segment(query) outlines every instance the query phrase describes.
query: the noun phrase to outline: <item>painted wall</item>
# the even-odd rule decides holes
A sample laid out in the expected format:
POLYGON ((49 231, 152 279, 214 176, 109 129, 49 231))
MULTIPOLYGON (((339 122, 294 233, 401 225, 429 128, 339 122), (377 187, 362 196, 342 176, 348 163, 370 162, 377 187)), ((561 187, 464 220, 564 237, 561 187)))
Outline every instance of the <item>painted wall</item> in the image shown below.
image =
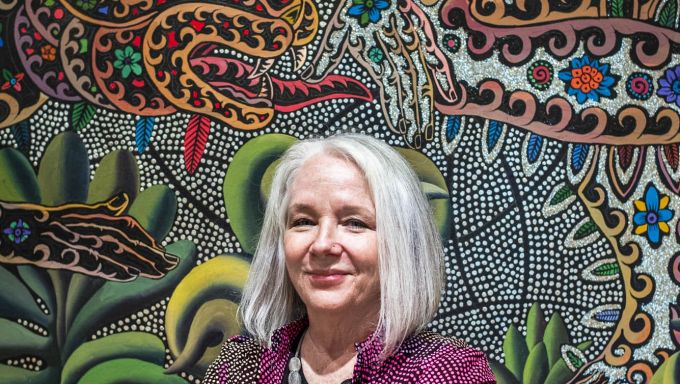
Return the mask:
POLYGON ((247 0, 190 2, 169 0, 1 0, 0 5, 0 377, 6 383, 198 382, 226 336, 240 332, 234 313, 248 269, 275 160, 294 140, 351 129, 373 135, 396 147, 416 167, 445 239, 447 283, 443 303, 431 329, 460 338, 487 352, 500 383, 591 381, 678 382, 680 335, 680 155, 680 42, 678 0, 525 1, 341 0, 247 0))

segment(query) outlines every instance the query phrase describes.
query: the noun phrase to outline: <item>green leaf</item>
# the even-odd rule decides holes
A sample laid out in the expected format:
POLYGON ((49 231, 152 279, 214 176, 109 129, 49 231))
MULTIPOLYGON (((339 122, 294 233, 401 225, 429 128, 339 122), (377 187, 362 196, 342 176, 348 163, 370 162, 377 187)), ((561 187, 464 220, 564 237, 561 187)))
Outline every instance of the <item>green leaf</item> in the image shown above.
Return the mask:
POLYGON ((564 384, 568 382, 575 374, 575 373, 571 371, 565 362, 564 359, 560 359, 550 370, 548 375, 546 378, 545 383, 558 384, 564 384))
POLYGON ((503 343, 503 349, 505 361, 505 365, 508 369, 518 381, 522 379, 523 370, 528 354, 528 348, 523 336, 515 326, 513 323, 508 328, 503 343))
POLYGON ((52 314, 55 312, 55 300, 53 286, 46 270, 30 265, 21 265, 16 267, 21 279, 28 288, 43 301, 47 308, 49 313, 50 323, 53 318, 52 314))
POLYGON ((545 322, 544 315, 538 304, 539 303, 534 303, 530 309, 527 318, 527 328, 526 343, 529 350, 533 348, 538 342, 542 341, 545 328, 546 324, 545 322))
POLYGON ((63 368, 61 384, 75 384, 88 371, 100 363, 123 358, 133 358, 163 366, 165 359, 165 347, 162 341, 157 336, 143 332, 125 332, 104 337, 99 339, 84 343, 70 355, 63 368))
POLYGON ((65 322, 68 328, 81 308, 90 298, 106 281, 106 280, 78 273, 73 275, 69 282, 68 293, 66 296, 66 300, 64 312, 65 312, 64 316, 65 322))
POLYGON ((29 330, 23 326, 13 321, 2 318, 0 318, 0 359, 5 359, 23 355, 37 356, 41 355, 51 347, 52 341, 50 337, 41 336, 29 330))
POLYGON ((76 131, 79 131, 87 126, 94 116, 96 112, 97 108, 93 105, 85 101, 83 101, 72 105, 70 119, 72 128, 76 131))
POLYGON ((489 360, 489 364, 492 371, 496 379, 496 384, 521 384, 515 377, 505 366, 494 360, 489 360))
POLYGON ((40 190, 36 176, 31 164, 25 156, 19 151, 13 148, 5 148, 0 151, 0 200, 10 202, 27 202, 36 203, 40 202, 40 190))
POLYGON ((565 325, 561 317, 558 312, 554 312, 551 317, 545 329, 543 340, 545 346, 548 359, 548 367, 551 368, 561 357, 561 346, 564 344, 570 344, 569 336, 565 325))
POLYGON ((122 282, 108 281, 93 295, 76 316, 69 331, 65 346, 65 350, 67 355, 79 345, 88 339, 90 335, 94 333, 97 328, 136 311, 164 297, 168 296, 183 277, 194 267, 197 250, 195 244, 187 240, 182 240, 169 245, 165 252, 178 256, 180 260, 179 264, 163 278, 156 280, 144 278, 138 278, 131 282, 122 282))
POLYGON ((611 16, 616 17, 623 17, 625 16, 624 5, 625 0, 612 0, 611 3, 611 16))
POLYGON ((659 25, 670 28, 674 28, 676 19, 678 15, 678 9, 677 0, 668 0, 664 5, 659 13, 657 21, 659 25))
POLYGON ((579 240, 585 238, 594 233, 597 232, 598 229, 594 222, 590 220, 588 220, 582 225, 577 229, 574 235, 574 240, 579 240))
POLYGON ((571 196, 575 195, 574 194, 570 186, 566 184, 565 184, 556 192, 550 201, 549 205, 557 205, 561 203, 571 196))
POLYGON ((101 363, 88 371, 78 382, 80 384, 106 384, 115 383, 138 384, 186 384, 187 382, 179 376, 173 375, 166 375, 162 366, 137 359, 117 359, 101 363))
POLYGON ((224 201, 231 227, 245 252, 253 254, 261 227, 265 204, 260 198, 260 185, 265 172, 272 162, 276 160, 297 140, 295 137, 283 134, 267 134, 251 139, 237 151, 228 168, 224 180, 223 191, 224 201))
POLYGON ((36 372, 21 368, 2 364, 0 364, 0 377, 3 381, 3 383, 14 384, 54 384, 56 379, 58 381, 58 370, 54 368, 48 368, 44 370, 36 372))
POLYGON ((438 167, 426 156, 422 153, 412 149, 396 147, 394 149, 406 160, 413 169, 421 182, 421 187, 426 194, 433 213, 434 220, 436 224, 442 239, 449 238, 451 227, 451 214, 452 210, 449 197, 449 190, 446 182, 438 167))
POLYGON ((38 180, 42 194, 42 203, 49 206, 55 206, 70 202, 82 202, 86 201, 89 182, 89 161, 86 149, 80 137, 75 132, 63 132, 55 137, 48 146, 41 160, 38 175, 38 180))
POLYGON ((612 263, 608 263, 602 264, 593 270, 593 275, 602 277, 603 276, 611 276, 616 275, 620 273, 620 270, 619 266, 617 262, 610 262, 612 263))
POLYGON ((8 81, 12 79, 13 77, 12 72, 5 68, 2 71, 2 73, 4 80, 8 81))
POLYGON ((679 382, 680 374, 680 352, 675 352, 665 361, 661 365, 656 371, 653 376, 649 384, 675 384, 679 382))
POLYGON ((24 284, 15 275, 11 273, 4 267, 0 265, 0 316, 11 318, 21 318, 45 326, 48 321, 47 317, 38 306, 30 292, 24 284))
POLYGON ((129 210, 128 214, 133 217, 159 242, 165 237, 172 227, 176 216, 177 208, 177 200, 173 191, 168 187, 164 185, 155 185, 141 192, 132 204, 129 210))
POLYGON ((87 202, 92 204, 106 200, 120 193, 126 193, 132 202, 136 198, 140 188, 140 178, 137 164, 134 157, 129 151, 121 150, 116 150, 107 154, 101 161, 90 184, 87 202))
POLYGON ((548 373, 548 364, 545 346, 544 342, 540 342, 531 349, 524 368, 522 384, 544 384, 548 373))

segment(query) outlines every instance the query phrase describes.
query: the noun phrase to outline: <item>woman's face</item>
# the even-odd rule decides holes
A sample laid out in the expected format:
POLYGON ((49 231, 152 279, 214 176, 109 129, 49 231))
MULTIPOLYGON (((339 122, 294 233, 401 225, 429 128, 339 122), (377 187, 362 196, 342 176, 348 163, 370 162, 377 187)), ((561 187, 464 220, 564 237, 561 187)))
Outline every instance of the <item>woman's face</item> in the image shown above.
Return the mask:
POLYGON ((318 154, 307 160, 299 170, 290 190, 290 200, 287 212, 287 222, 283 240, 288 275, 310 314, 314 311, 333 311, 367 315, 378 312, 380 305, 379 298, 380 288, 375 213, 375 209, 367 183, 359 169, 351 162, 326 154, 318 154))

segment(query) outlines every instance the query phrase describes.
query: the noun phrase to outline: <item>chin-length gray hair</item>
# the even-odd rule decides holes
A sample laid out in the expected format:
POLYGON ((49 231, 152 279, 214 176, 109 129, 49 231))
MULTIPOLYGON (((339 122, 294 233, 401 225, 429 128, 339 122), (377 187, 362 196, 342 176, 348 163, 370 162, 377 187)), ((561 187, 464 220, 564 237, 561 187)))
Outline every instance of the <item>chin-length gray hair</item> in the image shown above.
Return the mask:
POLYGON ((291 146, 283 156, 273 178, 261 232, 239 308, 241 319, 246 329, 263 345, 271 346, 271 336, 276 329, 304 315, 306 311, 286 272, 283 242, 283 236, 286 226, 289 191, 298 171, 308 158, 321 153, 333 155, 353 162, 362 172, 368 184, 375 207, 380 279, 380 311, 376 329, 384 338, 383 357, 389 356, 395 352, 406 337, 421 330, 432 320, 438 308, 443 280, 443 249, 430 207, 416 175, 405 159, 384 142, 368 136, 357 134, 340 134, 328 138, 303 140, 291 146))

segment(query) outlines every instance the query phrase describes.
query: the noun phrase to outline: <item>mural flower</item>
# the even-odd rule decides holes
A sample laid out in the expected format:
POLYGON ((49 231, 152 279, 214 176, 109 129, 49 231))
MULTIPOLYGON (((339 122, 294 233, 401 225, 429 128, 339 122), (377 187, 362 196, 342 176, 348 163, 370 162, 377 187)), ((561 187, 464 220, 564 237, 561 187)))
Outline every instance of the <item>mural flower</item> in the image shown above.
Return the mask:
POLYGON ((609 64, 600 64, 598 59, 591 59, 588 55, 584 54, 581 58, 573 58, 568 68, 559 71, 559 78, 565 82, 567 93, 571 96, 575 96, 579 104, 585 103, 589 99, 599 103, 600 97, 607 97, 611 98, 613 94, 612 88, 616 81, 615 77, 609 73, 609 64))
POLYGON ((87 11, 90 10, 94 9, 97 3, 97 0, 77 0, 76 2, 76 6, 83 10, 87 11))
POLYGON ((11 222, 9 227, 4 230, 4 234, 8 237, 11 242, 18 244, 26 240, 31 233, 29 225, 21 219, 11 222))
POLYGON ((376 47, 372 47, 368 52, 368 56, 372 61, 376 63, 380 63, 384 58, 384 54, 382 50, 380 48, 376 47))
POLYGON ((2 71, 2 75, 5 82, 0 85, 0 91, 4 91, 8 89, 13 88, 15 91, 20 92, 22 88, 21 81, 24 77, 24 73, 18 73, 13 76, 9 70, 5 69, 2 71))
POLYGON ((644 200, 638 200, 634 201, 636 213, 634 215, 633 220, 635 227, 634 232, 638 235, 646 234, 648 240, 652 246, 659 247, 663 234, 668 234, 670 230, 668 223, 673 217, 673 211, 667 208, 671 199, 665 195, 661 195, 655 186, 651 184, 646 187, 644 200))
POLYGON ((651 76, 645 73, 639 72, 635 72, 631 74, 626 82, 626 90, 629 96, 637 100, 645 100, 649 99, 653 95, 654 87, 651 76))
POLYGON ((123 49, 118 49, 114 51, 116 59, 114 62, 114 67, 121 70, 121 74, 123 78, 128 78, 131 72, 138 76, 142 73, 142 68, 139 63, 141 59, 141 55, 139 52, 135 52, 133 48, 128 46, 123 49))
POLYGON ((677 65, 672 68, 666 70, 663 77, 658 80, 659 88, 657 93, 659 96, 664 98, 666 102, 670 103, 674 103, 680 107, 680 65, 677 65))
POLYGON ((40 50, 42 58, 47 61, 55 61, 56 59, 56 48, 49 44, 45 44, 47 45, 42 46, 40 50))
POLYGON ((370 23, 375 23, 379 21, 381 17, 381 11, 388 8, 390 4, 388 0, 352 0, 352 5, 348 11, 348 15, 358 18, 360 25, 365 27, 370 23))

